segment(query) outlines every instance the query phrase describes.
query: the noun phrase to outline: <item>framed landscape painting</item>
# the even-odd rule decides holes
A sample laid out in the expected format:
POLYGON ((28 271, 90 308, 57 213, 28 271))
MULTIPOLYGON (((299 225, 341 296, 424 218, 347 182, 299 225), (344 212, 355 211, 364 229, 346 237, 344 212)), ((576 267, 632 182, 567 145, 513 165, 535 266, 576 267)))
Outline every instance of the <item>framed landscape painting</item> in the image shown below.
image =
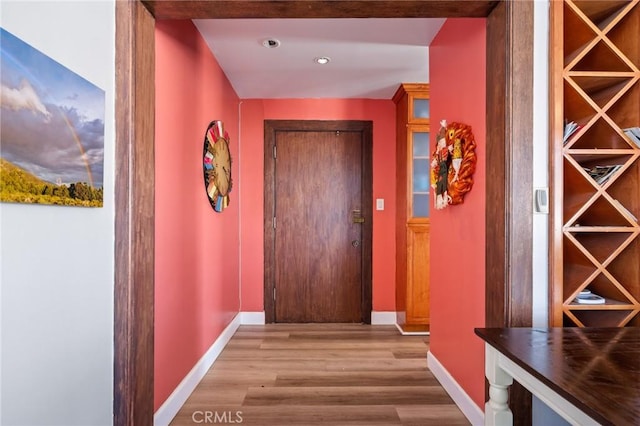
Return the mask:
POLYGON ((101 207, 103 203, 105 92, 101 89, 0 27, 1 63, 0 160, 0 202, 48 204, 93 207, 101 207))

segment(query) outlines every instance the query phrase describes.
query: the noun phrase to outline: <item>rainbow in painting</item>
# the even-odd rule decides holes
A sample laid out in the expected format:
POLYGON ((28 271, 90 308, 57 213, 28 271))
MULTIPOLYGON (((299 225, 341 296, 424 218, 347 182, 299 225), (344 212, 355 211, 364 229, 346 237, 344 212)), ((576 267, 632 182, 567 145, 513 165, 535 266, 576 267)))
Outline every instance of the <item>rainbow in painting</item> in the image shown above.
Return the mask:
POLYGON ((0 66, 1 93, 0 114, 0 201, 5 202, 95 207, 103 206, 105 92, 101 89, 7 31, 0 27, 0 45, 1 49, 0 66))

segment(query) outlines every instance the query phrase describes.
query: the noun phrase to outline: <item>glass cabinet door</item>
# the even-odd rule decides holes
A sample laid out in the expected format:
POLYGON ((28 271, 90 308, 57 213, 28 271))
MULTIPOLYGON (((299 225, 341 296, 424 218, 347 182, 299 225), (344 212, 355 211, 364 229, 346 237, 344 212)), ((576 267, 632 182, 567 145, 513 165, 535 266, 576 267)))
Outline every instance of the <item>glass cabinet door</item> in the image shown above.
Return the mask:
POLYGON ((430 179, 429 148, 429 131, 410 131, 412 151, 412 171, 411 175, 412 217, 421 218, 425 218, 429 217, 429 201, 430 179))
POLYGON ((412 115, 409 120, 418 120, 429 119, 430 109, 430 100, 425 98, 412 97, 412 115))

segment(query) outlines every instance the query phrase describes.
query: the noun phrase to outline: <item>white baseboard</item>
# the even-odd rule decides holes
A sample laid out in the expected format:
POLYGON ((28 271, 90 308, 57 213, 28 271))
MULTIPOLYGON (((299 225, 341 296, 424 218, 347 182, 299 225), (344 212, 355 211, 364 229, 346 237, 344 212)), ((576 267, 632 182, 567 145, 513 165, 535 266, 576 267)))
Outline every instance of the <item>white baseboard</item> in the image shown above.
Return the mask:
POLYGON ((415 335, 426 336, 430 335, 430 331, 414 331, 416 332, 408 331, 404 331, 400 325, 396 323, 396 327, 402 335, 415 335))
MULTIPOLYGON (((396 324, 396 312, 384 311, 372 311, 371 320, 371 325, 392 325, 396 324)), ((240 325, 265 325, 265 311, 258 312, 244 311, 240 313, 240 325)))
POLYGON ((473 426, 479 426, 484 425, 484 412, 475 403, 451 375, 430 351, 427 353, 427 365, 430 370, 443 387, 473 426))
POLYGON ((240 312, 240 321, 241 325, 265 325, 265 312, 263 311, 261 312, 240 312))
POLYGON ((158 410, 154 413, 154 426, 167 426, 173 419, 202 379, 209 370, 215 361, 231 338, 241 323, 241 316, 239 313, 225 329, 202 357, 180 383, 158 410))
POLYGON ((384 311, 372 311, 371 316, 371 325, 392 325, 396 324, 396 312, 384 311))

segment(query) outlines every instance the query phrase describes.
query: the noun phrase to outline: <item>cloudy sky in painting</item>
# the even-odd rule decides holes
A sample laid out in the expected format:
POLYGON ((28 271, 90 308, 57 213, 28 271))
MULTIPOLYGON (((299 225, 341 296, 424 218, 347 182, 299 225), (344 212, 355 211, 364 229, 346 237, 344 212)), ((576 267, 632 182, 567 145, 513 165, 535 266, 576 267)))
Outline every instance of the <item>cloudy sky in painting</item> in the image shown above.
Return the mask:
POLYGON ((105 92, 99 88, 4 30, 0 27, 1 67, 0 156, 44 180, 54 183, 64 183, 87 182, 97 188, 103 186, 105 92))

